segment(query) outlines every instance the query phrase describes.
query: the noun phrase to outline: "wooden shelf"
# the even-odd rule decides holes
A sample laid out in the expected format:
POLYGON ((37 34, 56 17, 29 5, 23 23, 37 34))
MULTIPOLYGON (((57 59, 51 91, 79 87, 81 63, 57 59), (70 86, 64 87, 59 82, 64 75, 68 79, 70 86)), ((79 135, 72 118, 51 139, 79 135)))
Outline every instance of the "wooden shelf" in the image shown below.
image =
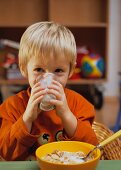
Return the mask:
MULTIPOLYGON (((103 79, 78 79, 76 80, 68 80, 67 84, 69 85, 82 84, 98 84, 103 83, 107 80, 103 79)), ((16 80, 7 80, 4 79, 0 80, 0 85, 28 85, 28 81, 26 79, 16 80)))
MULTIPOLYGON (((0 2, 0 39, 8 39, 19 42, 21 37, 27 26, 36 22, 45 21, 45 20, 58 22, 68 27, 72 32, 74 34, 77 46, 81 46, 86 45, 102 56, 104 58, 105 66, 105 71, 104 76, 100 79, 91 79, 69 80, 67 84, 93 84, 102 83, 107 80, 108 60, 108 25, 109 27, 108 20, 108 14, 109 0, 53 0, 4 0, 0 2)), ((10 85, 15 84, 22 85, 27 84, 27 80, 8 80, 0 79, 0 85, 10 85)), ((4 78, 5 76, 3 71, 0 66, 0 76, 4 78)), ((0 55, 0 63, 4 60, 0 55)))
POLYGON ((86 79, 72 80, 68 80, 68 83, 66 83, 70 85, 81 84, 101 84, 107 81, 105 80, 107 79, 101 78, 103 79, 86 79))
POLYGON ((1 79, 0 81, 0 85, 27 85, 28 83, 29 82, 25 79, 23 79, 17 80, 19 79, 15 80, 11 80, 1 79))
POLYGON ((79 25, 73 25, 73 26, 68 24, 68 26, 73 27, 78 27, 76 28, 80 27, 78 28, 85 27, 92 28, 90 27, 99 28, 104 28, 108 27, 108 24, 106 23, 100 22, 96 23, 92 22, 94 23, 86 22, 88 23, 83 23, 79 25))

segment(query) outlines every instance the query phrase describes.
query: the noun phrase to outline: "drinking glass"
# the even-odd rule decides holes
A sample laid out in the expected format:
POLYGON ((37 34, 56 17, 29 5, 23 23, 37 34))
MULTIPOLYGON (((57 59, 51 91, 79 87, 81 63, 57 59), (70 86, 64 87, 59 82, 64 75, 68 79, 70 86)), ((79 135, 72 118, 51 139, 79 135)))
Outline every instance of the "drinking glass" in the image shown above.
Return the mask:
MULTIPOLYGON (((51 99, 55 99, 56 97, 52 94, 45 94, 42 99, 40 105, 39 103, 39 108, 44 111, 47 111, 52 110, 56 107, 55 106, 50 104, 49 102, 51 99)), ((37 78, 37 82, 40 82, 41 86, 45 88, 46 88, 51 84, 53 79, 54 79, 54 74, 52 73, 45 73, 41 75, 37 78)))

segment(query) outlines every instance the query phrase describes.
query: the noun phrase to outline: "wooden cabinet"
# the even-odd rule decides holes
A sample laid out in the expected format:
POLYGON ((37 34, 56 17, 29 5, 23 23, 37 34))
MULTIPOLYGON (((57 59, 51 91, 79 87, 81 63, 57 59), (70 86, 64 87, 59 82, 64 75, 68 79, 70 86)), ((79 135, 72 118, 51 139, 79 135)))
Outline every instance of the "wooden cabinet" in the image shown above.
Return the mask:
MULTIPOLYGON (((55 21, 65 25, 72 31, 75 37, 77 45, 85 45, 89 46, 102 56, 104 57, 105 65, 105 71, 104 76, 100 79, 91 80, 93 79, 68 80, 70 84, 78 84, 82 83, 85 84, 100 83, 106 81, 107 77, 108 57, 108 8, 109 4, 108 0, 33 0, 10 0, 12 1, 6 0, 1 0, 0 3, 0 39, 3 38, 14 40, 19 42, 21 36, 27 26, 36 22, 41 21, 49 20, 50 21, 55 21)), ((26 80, 12 80, 14 81, 5 80, 1 75, 2 71, 0 74, 1 77, 0 82, 2 84, 6 83, 9 84, 22 84, 26 83, 26 80)))

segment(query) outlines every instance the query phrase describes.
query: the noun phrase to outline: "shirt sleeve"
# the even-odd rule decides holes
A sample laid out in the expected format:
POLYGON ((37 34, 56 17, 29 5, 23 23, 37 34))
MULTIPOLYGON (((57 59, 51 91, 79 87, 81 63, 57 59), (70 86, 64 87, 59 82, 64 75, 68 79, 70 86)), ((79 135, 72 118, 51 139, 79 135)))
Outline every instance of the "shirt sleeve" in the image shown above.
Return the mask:
POLYGON ((31 148, 36 141, 37 141, 38 135, 33 135, 29 133, 28 132, 26 127, 24 123, 22 118, 22 114, 20 112, 24 111, 24 107, 22 105, 21 101, 16 98, 17 99, 11 98, 10 98, 4 102, 0 107, 0 111, 1 115, 0 117, 1 121, 0 134, 0 153, 2 157, 6 160, 25 160, 23 159, 27 156, 30 146, 31 148), (19 108, 20 105, 22 110, 17 109, 19 108), (16 107, 14 106, 17 106, 17 108, 16 107), (22 108, 23 107, 23 110, 22 108))
POLYGON ((64 136, 65 140, 72 140, 86 142, 95 145, 99 144, 95 133, 93 129, 92 128, 92 124, 94 120, 95 116, 95 113, 94 106, 89 102, 82 96, 77 93, 74 94, 76 95, 71 95, 71 101, 70 98, 68 99, 69 94, 67 97, 69 106, 72 112, 75 116, 77 119, 77 126, 74 135, 70 138, 69 139, 65 131, 64 132, 64 136))
POLYGON ((93 130, 92 129, 92 128, 89 122, 87 121, 82 122, 81 120, 78 120, 77 125, 76 131, 75 131, 74 135, 70 138, 69 139, 65 131, 64 132, 64 139, 66 140, 75 141, 79 141, 89 143, 93 145, 97 145, 98 143, 97 137, 96 136, 93 130))

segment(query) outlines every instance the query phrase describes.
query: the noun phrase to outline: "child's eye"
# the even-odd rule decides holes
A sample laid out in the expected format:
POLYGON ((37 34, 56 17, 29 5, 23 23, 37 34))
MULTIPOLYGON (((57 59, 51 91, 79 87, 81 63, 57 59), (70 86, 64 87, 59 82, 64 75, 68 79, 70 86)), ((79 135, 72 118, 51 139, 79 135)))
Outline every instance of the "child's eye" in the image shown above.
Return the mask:
POLYGON ((64 71, 63 70, 59 68, 55 70, 56 73, 60 73, 64 71))
POLYGON ((37 72, 43 72, 45 71, 41 68, 35 68, 34 70, 37 72))

